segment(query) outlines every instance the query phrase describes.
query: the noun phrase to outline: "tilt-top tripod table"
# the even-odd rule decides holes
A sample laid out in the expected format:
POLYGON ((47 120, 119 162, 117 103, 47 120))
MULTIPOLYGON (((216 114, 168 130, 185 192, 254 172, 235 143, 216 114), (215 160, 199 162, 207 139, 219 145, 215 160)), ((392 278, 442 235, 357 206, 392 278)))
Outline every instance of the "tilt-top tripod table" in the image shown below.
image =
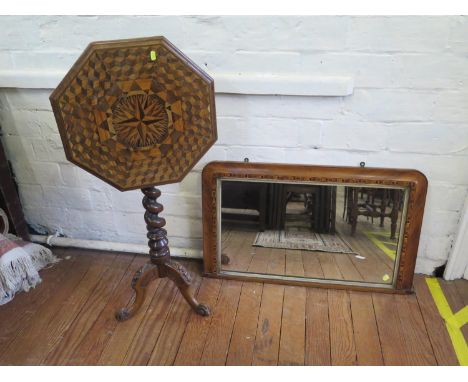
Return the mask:
POLYGON ((164 184, 180 182, 217 139, 213 80, 166 39, 161 37, 95 42, 90 44, 51 95, 50 99, 65 151, 68 160, 122 191, 141 189, 143 193, 150 261, 137 271, 131 283, 136 294, 132 305, 117 312, 116 319, 123 321, 133 316, 141 306, 145 297, 145 288, 152 279, 167 277, 175 283, 190 306, 200 315, 210 315, 210 309, 194 299, 190 276, 183 266, 171 260, 164 218, 160 217, 163 207, 156 199, 162 194, 155 186, 164 184))

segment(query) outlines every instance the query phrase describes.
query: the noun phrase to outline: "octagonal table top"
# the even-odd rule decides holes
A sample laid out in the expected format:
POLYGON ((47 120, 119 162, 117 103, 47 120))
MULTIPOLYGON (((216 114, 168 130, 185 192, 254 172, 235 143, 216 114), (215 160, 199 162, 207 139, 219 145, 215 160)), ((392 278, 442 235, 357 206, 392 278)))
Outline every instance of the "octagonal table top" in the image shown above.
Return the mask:
POLYGON ((214 93, 214 82, 210 77, 164 37, 147 38, 94 42, 88 46, 52 94, 50 99, 65 151, 68 160, 112 185, 121 191, 182 181, 185 176, 217 139, 214 93))

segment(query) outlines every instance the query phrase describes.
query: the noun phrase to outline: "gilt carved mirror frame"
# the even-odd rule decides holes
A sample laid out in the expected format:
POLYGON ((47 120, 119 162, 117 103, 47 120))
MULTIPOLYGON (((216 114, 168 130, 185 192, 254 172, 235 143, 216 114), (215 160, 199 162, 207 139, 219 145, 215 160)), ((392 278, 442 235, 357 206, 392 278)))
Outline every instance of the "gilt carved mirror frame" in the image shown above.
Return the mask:
POLYGON ((216 161, 206 165, 202 174, 203 202, 203 235, 204 269, 205 275, 209 277, 266 282, 307 286, 395 293, 410 293, 412 289, 412 284, 427 191, 427 178, 418 170, 406 169, 301 165, 285 164, 233 162, 220 162, 216 161), (281 278, 265 274, 252 275, 232 272, 222 272, 219 253, 220 231, 219 227, 220 217, 220 180, 290 182, 356 186, 391 187, 405 189, 406 208, 403 212, 399 244, 399 255, 395 264, 394 282, 390 285, 379 286, 372 284, 367 287, 364 283, 346 282, 331 282, 330 280, 281 278))

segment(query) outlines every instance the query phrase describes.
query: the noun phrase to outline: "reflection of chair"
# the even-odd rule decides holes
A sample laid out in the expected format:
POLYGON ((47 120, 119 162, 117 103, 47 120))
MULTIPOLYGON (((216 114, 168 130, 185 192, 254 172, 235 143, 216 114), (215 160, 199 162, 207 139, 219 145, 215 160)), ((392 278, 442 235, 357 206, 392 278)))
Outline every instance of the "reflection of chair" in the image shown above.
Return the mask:
POLYGON ((264 231, 265 229, 267 201, 267 183, 243 182, 231 182, 227 181, 222 183, 222 211, 223 215, 238 215, 250 216, 250 212, 253 210, 258 212, 259 231, 264 231))
POLYGON ((396 227, 401 201, 401 190, 371 188, 345 187, 345 204, 346 218, 351 225, 351 234, 354 235, 356 230, 358 216, 363 216, 370 217, 373 224, 373 218, 380 218, 380 227, 384 227, 384 219, 388 216, 391 220, 391 233, 390 238, 395 240, 396 227), (391 209, 387 213, 387 206, 391 209))
POLYGON ((298 194, 303 196, 304 205, 306 212, 310 219, 311 227, 316 233, 334 233, 335 231, 336 194, 336 186, 305 185, 285 184, 283 190, 282 209, 284 212, 284 217, 281 228, 284 228, 287 203, 292 200, 293 195, 298 194))

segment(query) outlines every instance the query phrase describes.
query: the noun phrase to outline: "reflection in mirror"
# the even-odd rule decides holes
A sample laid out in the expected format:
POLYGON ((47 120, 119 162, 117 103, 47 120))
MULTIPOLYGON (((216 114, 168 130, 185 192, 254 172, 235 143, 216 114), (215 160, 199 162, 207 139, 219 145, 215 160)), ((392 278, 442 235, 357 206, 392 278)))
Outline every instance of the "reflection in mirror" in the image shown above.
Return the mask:
POLYGON ((222 180, 220 188, 221 200, 220 209, 221 225, 219 262, 223 271, 306 278, 349 281, 392 285, 398 257, 401 223, 405 208, 405 191, 400 188, 382 188, 362 186, 260 182, 233 180, 222 180))

